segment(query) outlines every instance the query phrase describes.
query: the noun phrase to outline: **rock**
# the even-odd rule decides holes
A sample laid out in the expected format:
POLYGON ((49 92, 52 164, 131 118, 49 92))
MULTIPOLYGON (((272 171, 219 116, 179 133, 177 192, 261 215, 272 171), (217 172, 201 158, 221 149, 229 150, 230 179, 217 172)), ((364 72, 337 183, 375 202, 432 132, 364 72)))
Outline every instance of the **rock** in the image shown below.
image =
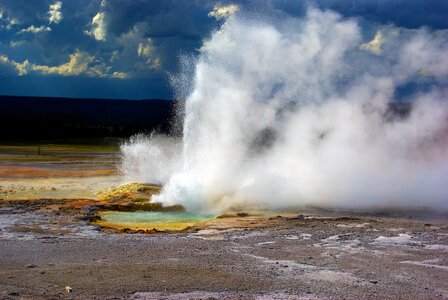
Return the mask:
POLYGON ((65 290, 67 293, 71 293, 72 291, 72 287, 68 286, 67 287, 66 285, 65 290))
POLYGON ((98 215, 86 215, 82 216, 76 216, 75 219, 81 221, 93 222, 101 220, 101 217, 98 215))
POLYGON ((217 219, 226 218, 244 217, 248 217, 249 215, 248 213, 244 212, 236 212, 238 213, 232 212, 226 212, 216 217, 217 219))
POLYGON ((237 215, 239 217, 245 217, 249 216, 249 214, 244 212, 238 212, 237 215))
POLYGON ((151 196, 160 193, 161 187, 157 185, 138 183, 129 183, 118 187, 111 188, 97 194, 98 200, 105 201, 111 203, 119 203, 128 202, 132 203, 139 202, 149 202, 151 196))
POLYGON ((185 212, 185 208, 180 205, 175 205, 164 207, 161 203, 151 202, 151 196, 159 193, 161 188, 160 186, 151 184, 133 183, 129 183, 118 187, 108 189, 97 194, 98 200, 102 201, 102 203, 85 206, 81 211, 82 215, 96 217, 94 218, 81 217, 82 220, 93 222, 99 220, 97 217, 97 211, 109 210, 114 211, 145 211, 168 212, 185 212))
POLYGON ((30 264, 25 267, 27 268, 35 268, 38 266, 34 264, 30 264))
POLYGON ((87 205, 83 207, 80 212, 84 215, 89 216, 91 216, 96 215, 97 211, 97 207, 96 207, 93 205, 87 205))

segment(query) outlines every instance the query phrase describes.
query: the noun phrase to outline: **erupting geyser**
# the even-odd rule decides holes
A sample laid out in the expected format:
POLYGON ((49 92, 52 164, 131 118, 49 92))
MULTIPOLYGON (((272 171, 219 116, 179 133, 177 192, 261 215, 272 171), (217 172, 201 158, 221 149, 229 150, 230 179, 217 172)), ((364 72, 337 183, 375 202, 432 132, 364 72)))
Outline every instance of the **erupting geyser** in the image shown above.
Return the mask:
POLYGON ((310 204, 352 208, 382 205, 448 208, 448 103, 447 94, 448 72, 448 36, 446 31, 411 30, 389 26, 380 28, 369 35, 370 42, 363 37, 361 27, 356 20, 343 18, 334 12, 310 9, 304 18, 273 17, 266 21, 245 17, 243 13, 229 18, 221 28, 205 41, 198 57, 194 62, 194 74, 185 102, 183 140, 154 135, 146 140, 135 140, 123 146, 123 169, 127 178, 163 183, 163 192, 155 199, 168 204, 183 204, 187 209, 220 210, 235 205, 286 207, 310 204), (408 103, 412 109, 398 113, 395 102, 408 103))

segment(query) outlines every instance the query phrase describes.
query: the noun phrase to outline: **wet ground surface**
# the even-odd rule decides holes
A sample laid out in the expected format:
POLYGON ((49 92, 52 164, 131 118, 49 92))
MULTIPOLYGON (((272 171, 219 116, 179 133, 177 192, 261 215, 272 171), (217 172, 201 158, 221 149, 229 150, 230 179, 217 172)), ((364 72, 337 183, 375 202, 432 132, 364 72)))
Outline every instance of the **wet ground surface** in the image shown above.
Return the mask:
POLYGON ((45 144, 32 146, 16 145, 0 145, 0 199, 10 200, 15 199, 29 200, 46 198, 50 199, 65 198, 93 198, 99 192, 110 186, 119 184, 121 180, 118 174, 119 153, 117 147, 105 146, 71 145, 63 145, 45 144))
POLYGON ((186 299, 215 298, 233 299, 270 298, 289 299, 393 299, 448 299, 448 222, 439 220, 419 220, 364 216, 318 215, 305 215, 297 218, 286 212, 284 217, 236 217, 214 220, 191 231, 172 234, 107 234, 73 216, 57 215, 43 211, 10 213, 3 208, 0 241, 0 297, 5 298, 33 297, 81 298, 186 299), (66 286, 71 286, 72 293, 65 292, 66 286))
MULTIPOLYGON (((381 213, 310 211, 265 212, 261 214, 230 214, 223 218, 215 218, 195 225, 184 231, 147 234, 110 234, 88 221, 80 210, 95 201, 96 190, 119 182, 119 177, 111 164, 112 175, 90 176, 86 173, 81 177, 42 173, 37 178, 12 176, 0 180, 3 191, 8 191, 0 202, 0 299, 56 299, 61 298, 96 299, 448 299, 448 219, 442 215, 417 215, 413 212, 381 213), (31 197, 31 187, 44 187, 31 197)), ((76 170, 84 169, 90 171, 103 168, 103 160, 87 159, 89 167, 81 162, 76 170)), ((16 156, 16 164, 23 165, 16 156)), ((45 166, 33 166, 47 170, 45 166)), ((56 169, 64 166, 56 164, 56 169)))

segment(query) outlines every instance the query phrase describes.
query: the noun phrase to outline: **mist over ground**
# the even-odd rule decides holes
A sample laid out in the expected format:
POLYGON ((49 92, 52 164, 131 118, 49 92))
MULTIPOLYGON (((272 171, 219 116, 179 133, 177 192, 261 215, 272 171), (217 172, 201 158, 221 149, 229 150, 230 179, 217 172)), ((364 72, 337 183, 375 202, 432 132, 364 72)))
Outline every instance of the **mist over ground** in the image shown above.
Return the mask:
POLYGON ((448 67, 448 34, 446 30, 408 29, 388 25, 377 27, 372 36, 364 34, 357 19, 344 18, 335 12, 309 8, 305 18, 285 17, 260 18, 244 12, 228 17, 221 28, 204 41, 199 57, 185 61, 180 72, 173 80, 179 97, 186 103, 179 114, 183 116, 183 136, 179 138, 154 134, 148 137, 136 137, 122 146, 122 170, 127 181, 156 182, 164 185, 162 193, 152 199, 167 204, 182 204, 189 210, 221 211, 233 206, 250 206, 278 208, 312 205, 347 208, 367 208, 380 206, 448 208, 448 103, 447 95, 448 67), (409 113, 397 114, 390 113, 390 102, 408 102, 412 108, 409 113))

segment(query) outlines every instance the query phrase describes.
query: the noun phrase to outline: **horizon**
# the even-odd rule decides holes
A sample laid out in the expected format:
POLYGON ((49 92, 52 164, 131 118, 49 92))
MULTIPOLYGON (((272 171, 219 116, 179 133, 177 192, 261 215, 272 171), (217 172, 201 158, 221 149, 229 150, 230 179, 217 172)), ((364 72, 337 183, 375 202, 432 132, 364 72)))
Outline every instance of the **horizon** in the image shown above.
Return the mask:
POLYGON ((81 100, 103 100, 110 101, 108 100, 115 101, 155 101, 159 100, 164 101, 176 101, 176 99, 172 98, 171 99, 163 98, 138 98, 134 99, 130 98, 105 98, 83 97, 67 97, 61 96, 63 97, 53 96, 45 96, 23 95, 0 95, 0 99, 3 98, 31 98, 50 99, 54 99, 81 100))

